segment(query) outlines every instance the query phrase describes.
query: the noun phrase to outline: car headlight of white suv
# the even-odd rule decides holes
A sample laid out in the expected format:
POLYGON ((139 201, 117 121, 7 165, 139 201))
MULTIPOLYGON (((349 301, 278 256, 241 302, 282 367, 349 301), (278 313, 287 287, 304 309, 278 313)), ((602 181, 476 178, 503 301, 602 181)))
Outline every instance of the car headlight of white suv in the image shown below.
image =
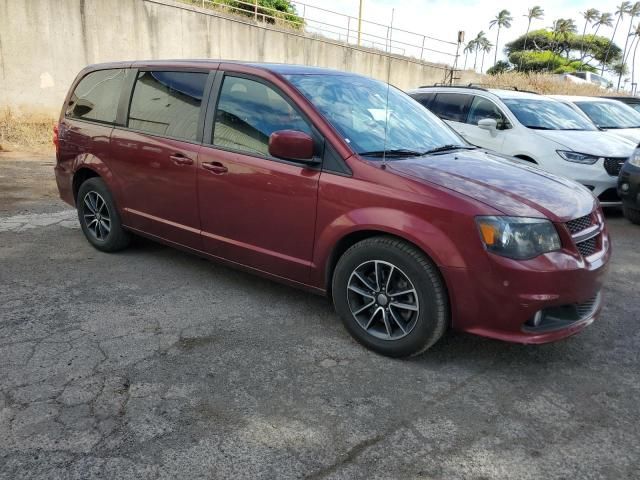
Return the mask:
POLYGON ((565 160, 570 162, 583 164, 587 164, 591 165, 596 163, 602 157, 590 155, 572 151, 564 151, 558 150, 557 153, 565 160))

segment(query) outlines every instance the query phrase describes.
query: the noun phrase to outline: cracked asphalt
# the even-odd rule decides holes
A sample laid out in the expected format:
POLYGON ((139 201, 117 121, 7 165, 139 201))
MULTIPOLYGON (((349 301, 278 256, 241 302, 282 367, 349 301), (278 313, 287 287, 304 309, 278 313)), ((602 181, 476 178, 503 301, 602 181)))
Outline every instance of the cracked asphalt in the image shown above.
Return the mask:
POLYGON ((613 212, 607 216, 615 248, 602 317, 580 335, 555 344, 536 346, 512 345, 452 332, 427 353, 411 360, 392 360, 365 350, 351 339, 325 299, 221 266, 149 241, 137 240, 128 251, 111 255, 98 252, 85 241, 68 206, 56 198, 51 155, 0 154, 0 479, 167 479, 171 478, 454 479, 637 479, 640 475, 640 350, 638 286, 640 279, 640 230, 613 212))

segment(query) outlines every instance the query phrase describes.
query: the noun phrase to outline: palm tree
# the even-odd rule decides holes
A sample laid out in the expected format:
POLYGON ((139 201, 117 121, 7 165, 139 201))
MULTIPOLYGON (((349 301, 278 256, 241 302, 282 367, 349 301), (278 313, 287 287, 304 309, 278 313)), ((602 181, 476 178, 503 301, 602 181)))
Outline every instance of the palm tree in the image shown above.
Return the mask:
POLYGON ((511 14, 508 10, 504 9, 498 13, 498 14, 490 23, 490 29, 497 25, 496 48, 494 62, 494 64, 497 63, 497 57, 499 46, 499 40, 500 32, 501 28, 510 28, 513 20, 511 14))
POLYGON ((534 19, 539 20, 544 17, 544 10, 539 6, 535 6, 528 9, 528 13, 525 15, 528 19, 528 24, 527 29, 525 35, 524 45, 523 46, 523 50, 526 50, 526 46, 528 37, 528 34, 530 30, 531 24, 534 19))
POLYGON ((484 31, 480 31, 475 38, 469 42, 471 43, 473 42, 475 54, 474 65, 474 70, 478 69, 477 68, 477 62, 478 54, 482 46, 486 39, 486 35, 484 31))
POLYGON ((484 37, 481 42, 480 41, 479 47, 482 51, 482 55, 481 68, 480 72, 483 73, 484 69, 484 64, 485 54, 490 52, 493 47, 493 44, 487 39, 489 38, 484 37))
MULTIPOLYGON (((627 60, 627 50, 629 38, 632 36, 632 31, 634 18, 640 15, 640 2, 636 2, 629 8, 628 13, 630 17, 630 20, 628 34, 626 38, 622 56, 624 64, 627 60)), ((620 71, 617 86, 617 90, 619 90, 622 76, 622 71, 620 71)))
MULTIPOLYGON (((603 26, 611 28, 613 25, 613 15, 608 12, 602 12, 597 20, 592 24, 595 29, 593 34, 592 41, 596 37, 601 27, 603 26)), ((585 48, 584 57, 588 56, 586 55, 587 49, 585 48)), ((584 62, 584 58, 582 58, 580 62, 584 62)), ((591 46, 589 44, 587 47, 591 46)))
POLYGON ((590 8, 581 14, 585 21, 583 30, 581 46, 581 61, 584 57, 584 42, 587 28, 589 24, 595 21, 599 18, 601 14, 598 10, 594 8, 590 8))
POLYGON ((640 24, 636 26, 634 31, 632 34, 634 38, 632 40, 632 45, 629 47, 630 51, 633 44, 635 40, 635 47, 633 47, 632 66, 631 74, 632 90, 632 94, 636 95, 635 94, 635 87, 634 89, 635 81, 635 64, 637 53, 637 49, 640 42, 640 24))
POLYGON ((631 7, 631 3, 628 1, 623 1, 617 8, 615 14, 617 17, 614 29, 604 60, 602 64, 601 75, 605 74, 604 73, 605 66, 607 63, 609 54, 620 22, 623 18, 626 13, 628 13, 631 7))
POLYGON ((467 44, 464 49, 463 52, 465 55, 464 70, 468 69, 467 68, 467 65, 468 55, 474 51, 475 47, 475 42, 476 41, 472 40, 467 43, 467 44))

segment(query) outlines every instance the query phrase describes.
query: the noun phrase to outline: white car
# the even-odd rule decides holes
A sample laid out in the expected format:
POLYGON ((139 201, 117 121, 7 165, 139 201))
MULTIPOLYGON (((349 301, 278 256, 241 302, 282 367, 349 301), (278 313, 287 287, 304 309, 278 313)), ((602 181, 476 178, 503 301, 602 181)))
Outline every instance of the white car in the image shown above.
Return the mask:
POLYGON ((616 189, 617 177, 623 162, 635 151, 635 143, 599 129, 584 115, 577 112, 565 104, 545 96, 518 91, 487 89, 476 87, 423 87, 407 93, 443 119, 470 144, 536 164, 541 168, 552 173, 575 180, 589 188, 604 206, 617 206, 621 204, 616 189))
POLYGON ((602 130, 609 131, 636 143, 640 143, 640 113, 631 107, 616 100, 597 97, 552 95, 550 97, 569 105, 577 111, 584 114, 597 126, 602 130))

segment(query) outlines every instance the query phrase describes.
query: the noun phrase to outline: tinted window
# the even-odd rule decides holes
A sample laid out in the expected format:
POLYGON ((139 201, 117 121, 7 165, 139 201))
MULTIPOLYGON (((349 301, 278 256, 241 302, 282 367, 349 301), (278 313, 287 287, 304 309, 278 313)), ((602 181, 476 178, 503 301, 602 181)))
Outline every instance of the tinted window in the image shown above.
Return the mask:
POLYGON ((467 95, 452 93, 440 93, 435 96, 435 101, 431 104, 430 109, 442 119, 465 123, 466 121, 471 97, 467 95))
POLYGON ((200 108, 207 78, 207 73, 152 71, 139 72, 135 85, 128 118, 128 126, 133 129, 159 135, 189 140, 196 140, 200 108))
POLYGON ((569 106, 557 101, 541 98, 502 98, 503 102, 523 125, 528 128, 542 130, 598 130, 586 117, 575 111, 569 106))
POLYGON ((432 101, 435 96, 435 93, 417 93, 411 95, 412 97, 413 98, 424 106, 428 108, 429 108, 432 101))
POLYGON ((380 158, 371 152, 398 150, 424 152, 446 145, 464 145, 460 138, 442 121, 403 92, 382 82, 368 78, 354 75, 311 75, 298 74, 285 76, 297 88, 336 129, 357 153, 380 158))
POLYGON ((481 119, 492 119, 496 120, 498 129, 502 129, 509 128, 510 126, 502 111, 491 101, 482 97, 475 96, 469 111, 468 123, 476 126, 481 119))
POLYGON ((297 112, 279 93, 262 83, 243 78, 228 76, 224 80, 219 98, 214 127, 213 143, 218 146, 264 155, 268 155, 268 143, 271 133, 281 130, 295 130, 304 132, 311 135, 311 129, 305 121, 297 112))
POLYGON ((574 102, 595 124, 602 128, 608 129, 625 128, 640 128, 640 114, 628 106, 620 102, 595 101, 589 102, 574 102))
POLYGON ((96 71, 88 74, 77 85, 70 99, 66 109, 66 116, 107 123, 115 123, 120 95, 126 76, 131 73, 130 70, 120 69, 96 71))
POLYGON ((572 75, 578 78, 585 79, 586 81, 586 73, 584 72, 575 72, 570 75, 572 75))

